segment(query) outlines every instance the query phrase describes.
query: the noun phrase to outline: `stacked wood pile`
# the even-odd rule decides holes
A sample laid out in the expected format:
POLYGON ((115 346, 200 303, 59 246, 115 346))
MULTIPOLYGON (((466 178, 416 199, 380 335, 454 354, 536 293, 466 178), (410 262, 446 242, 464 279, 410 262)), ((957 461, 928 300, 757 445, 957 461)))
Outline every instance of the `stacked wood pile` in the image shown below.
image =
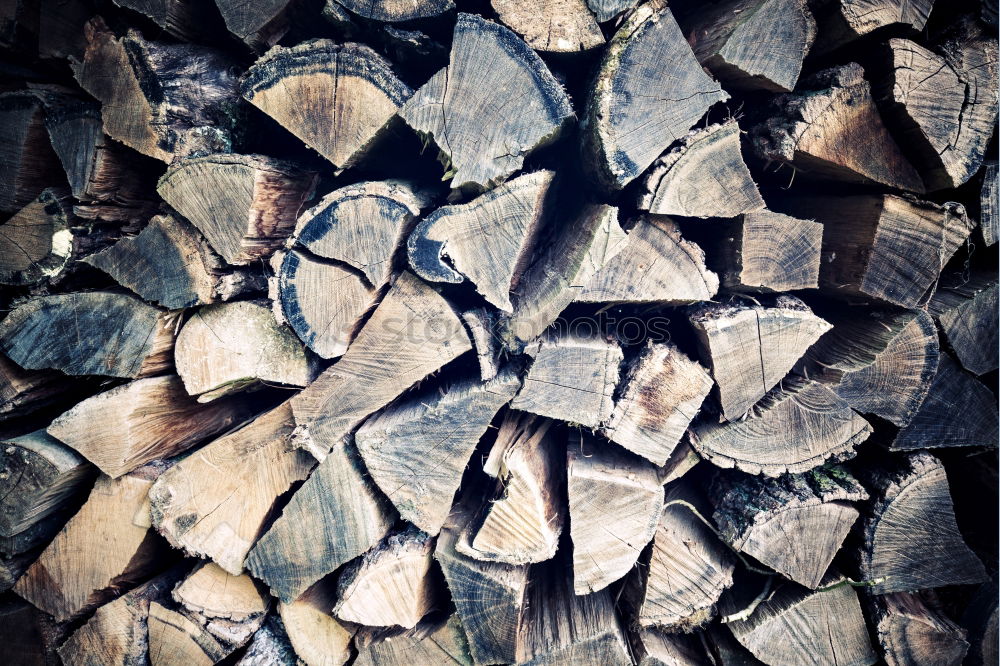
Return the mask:
POLYGON ((968 0, 443 0, 19 0, 0 3, 0 649, 4 665, 452 665, 997 664, 997 236, 997 19, 995 3, 968 0))

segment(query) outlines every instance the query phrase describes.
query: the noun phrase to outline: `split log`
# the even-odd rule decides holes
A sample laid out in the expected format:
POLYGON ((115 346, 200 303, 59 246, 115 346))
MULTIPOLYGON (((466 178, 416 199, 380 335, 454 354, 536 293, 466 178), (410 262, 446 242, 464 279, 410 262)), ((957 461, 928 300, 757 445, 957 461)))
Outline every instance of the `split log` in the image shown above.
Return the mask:
POLYGON ((499 316, 493 311, 485 307, 481 307, 462 312, 461 317, 469 333, 475 351, 480 372, 480 377, 483 382, 490 381, 496 377, 500 369, 500 361, 501 347, 499 327, 500 323, 499 316))
POLYGON ((665 2, 657 0, 640 6, 627 17, 610 42, 601 63, 587 106, 585 150, 598 183, 607 190, 618 191, 641 174, 672 143, 684 137, 713 104, 727 100, 729 95, 702 69, 665 2), (659 97, 657 91, 664 91, 668 97, 659 97))
POLYGON ((95 292, 62 294, 34 298, 17 307, 0 322, 0 351, 20 366, 28 370, 54 368, 71 375, 102 375, 131 378, 161 374, 171 366, 174 335, 174 315, 146 304, 131 295, 96 290, 95 292))
POLYGON ((346 626, 329 614, 336 603, 336 597, 332 582, 322 581, 312 587, 297 599, 289 603, 278 602, 278 611, 290 641, 299 660, 307 666, 342 666, 350 660, 351 654, 350 645, 355 631, 352 627, 346 626))
POLYGON ((993 320, 1000 304, 996 276, 989 272, 976 272, 969 276, 958 275, 942 281, 937 292, 928 305, 928 309, 940 326, 949 345, 963 366, 975 375, 981 375, 998 368, 998 359, 993 352, 1000 344, 1000 337, 993 320))
POLYGON ((727 304, 705 304, 690 311, 688 318, 697 335, 702 359, 708 364, 717 385, 722 413, 727 420, 734 421, 742 416, 782 380, 795 364, 820 337, 832 328, 828 322, 816 315, 797 297, 782 294, 767 302, 770 307, 758 304, 744 305, 734 302, 727 304))
POLYGON ((326 0, 326 6, 338 5, 359 16, 377 21, 389 23, 402 22, 417 19, 434 17, 454 9, 454 0, 420 0, 401 2, 397 0, 326 0))
POLYGON ((289 13, 295 5, 295 0, 272 0, 268 2, 251 5, 234 0, 215 0, 215 4, 218 8, 229 32, 254 49, 263 51, 277 43, 286 33, 290 27, 289 13))
POLYGON ((233 576, 214 563, 208 562, 199 566, 188 575, 172 592, 173 599, 190 611, 199 614, 211 623, 211 619, 216 618, 237 622, 242 622, 255 617, 262 620, 267 608, 265 600, 256 587, 252 579, 246 575, 233 576))
POLYGON ((972 666, 987 666, 997 660, 998 654, 998 605, 993 582, 987 582, 979 588, 966 610, 962 623, 969 629, 967 639, 970 645, 966 662, 972 666))
POLYGON ((728 0, 708 8, 696 3, 677 11, 677 20, 683 32, 688 35, 697 59, 730 89, 760 89, 775 92, 788 92, 794 89, 805 58, 816 36, 816 22, 805 0, 728 0))
POLYGON ((594 14, 597 21, 601 23, 607 22, 619 15, 633 8, 638 2, 638 0, 587 0, 588 7, 594 14))
POLYGON ((611 417, 601 426, 601 433, 612 441, 660 466, 665 466, 676 449, 688 426, 697 414, 713 385, 710 375, 700 364, 690 359, 672 344, 649 342, 637 357, 629 361, 611 417))
POLYGON ((281 618, 273 614, 268 616, 262 628, 258 631, 241 659, 237 662, 235 666, 298 666, 299 661, 287 635, 281 618))
POLYGON ((149 603, 148 626, 149 658, 151 666, 167 666, 180 663, 204 665, 214 664, 225 658, 231 651, 228 646, 214 637, 189 614, 180 609, 175 610, 156 600, 149 603))
POLYGON ((930 606, 916 593, 897 592, 883 595, 870 595, 871 621, 875 626, 875 635, 880 645, 886 663, 890 666, 905 666, 911 664, 925 664, 929 666, 950 666, 962 664, 969 649, 965 631, 940 612, 930 606))
POLYGON ((583 595, 599 591, 625 576, 635 565, 642 551, 652 539, 662 513, 664 492, 655 467, 645 460, 579 432, 571 437, 567 451, 567 490, 570 530, 573 546, 573 586, 575 594, 583 595))
POLYGON ((294 424, 289 406, 285 403, 239 429, 211 443, 175 465, 160 477, 149 493, 153 523, 172 545, 192 555, 209 557, 231 575, 240 575, 247 554, 267 522, 276 499, 294 483, 305 478, 315 462, 307 453, 290 445, 294 424))
POLYGON ((534 360, 521 389, 510 404, 512 408, 581 425, 595 429, 610 418, 614 407, 613 394, 619 382, 623 355, 621 347, 615 342, 608 342, 599 338, 565 334, 540 340, 527 350, 534 360))
POLYGON ((577 294, 575 301, 593 303, 608 302, 684 304, 711 299, 718 290, 718 277, 706 268, 704 252, 695 244, 683 238, 676 223, 665 217, 641 217, 628 233, 623 247, 593 274, 582 291, 577 294))
POLYGON ((661 485, 666 486, 680 479, 703 459, 699 455, 690 445, 689 437, 683 439, 676 447, 664 465, 658 468, 658 474, 661 485))
POLYGON ((727 627, 720 623, 709 626, 701 635, 706 645, 711 659, 720 666, 764 666, 764 662, 758 659, 739 643, 727 627))
POLYGON ((359 649, 358 656, 354 663, 358 666, 379 666, 385 664, 455 664, 459 666, 473 666, 473 660, 469 657, 468 644, 461 622, 454 614, 442 623, 431 624, 426 627, 418 627, 417 631, 387 638, 359 649))
POLYGON ((824 226, 811 220, 797 218, 767 210, 742 215, 723 228, 723 232, 715 243, 717 267, 724 288, 736 291, 761 292, 779 292, 817 288, 821 263, 821 251, 824 226))
POLYGON ((992 247, 1000 237, 1000 166, 996 160, 991 160, 984 163, 980 197, 980 228, 985 244, 992 247))
POLYGON ((740 149, 740 130, 735 119, 693 131, 681 139, 681 145, 672 149, 657 160, 644 178, 638 204, 640 208, 653 214, 705 218, 715 217, 728 218, 763 209, 765 204, 742 157, 740 149))
POLYGON ((539 171, 518 177, 466 204, 439 208, 418 224, 407 241, 409 262, 416 274, 429 281, 458 283, 467 277, 487 302, 505 312, 513 312, 509 293, 517 288, 520 279, 532 255, 544 214, 544 203, 554 176, 553 171, 539 171))
POLYGON ((889 312, 876 310, 865 313, 850 313, 851 317, 839 316, 830 317, 835 326, 808 351, 804 363, 804 370, 808 375, 825 383, 838 395, 859 412, 875 414, 902 428, 914 417, 928 392, 938 367, 939 349, 938 337, 931 317, 922 311, 889 312))
POLYGON ((164 200, 194 224, 204 235, 215 251, 231 264, 247 264, 266 256, 280 246, 291 233, 304 203, 312 196, 317 176, 285 162, 262 156, 225 154, 181 159, 171 165, 159 182, 157 190, 164 200))
POLYGON ((368 416, 388 404, 415 383, 472 348, 459 318, 448 302, 423 282, 408 272, 403 272, 355 339, 346 354, 292 401, 296 422, 308 431, 307 443, 315 447, 315 454, 319 459, 368 416))
POLYGON ((431 535, 437 535, 446 520, 466 467, 477 444, 502 406, 511 400, 522 383, 515 372, 506 369, 494 379, 484 383, 473 380, 458 382, 444 390, 421 394, 396 403, 366 421, 354 438, 369 474, 399 512, 401 517, 431 535))
POLYGON ((0 419, 13 418, 34 412, 71 395, 74 387, 61 372, 50 370, 32 371, 23 369, 3 355, 0 355, 0 419))
POLYGON ((831 563, 860 514, 852 503, 868 499, 868 494, 845 468, 833 466, 813 470, 804 474, 791 474, 772 479, 729 474, 718 476, 711 493, 715 509, 712 517, 722 536, 735 550, 751 556, 766 566, 810 589, 815 589, 819 586, 831 563), (809 544, 808 548, 791 548, 789 544, 809 544))
POLYGON ((487 474, 497 479, 497 491, 494 499, 487 503, 483 519, 468 541, 459 540, 456 547, 463 554, 486 561, 499 561, 515 565, 542 562, 555 556, 565 520, 565 482, 564 453, 552 430, 553 422, 527 414, 509 411, 502 423, 484 468, 487 474))
POLYGON ((491 4, 502 22, 522 36, 531 48, 544 52, 574 52, 588 50, 604 44, 604 37, 595 19, 584 0, 548 0, 533 6, 525 6, 514 0, 491 0, 491 4))
POLYGON ((813 663, 828 666, 843 664, 866 666, 877 663, 878 659, 871 645, 856 591, 839 574, 832 574, 823 580, 824 587, 837 586, 827 590, 811 591, 787 583, 758 606, 756 611, 747 618, 727 623, 728 627, 737 640, 756 657, 770 666, 789 666, 801 664, 802 654, 809 654, 813 663))
POLYGON ((60 277, 72 260, 76 260, 72 227, 75 221, 67 191, 49 188, 41 192, 38 198, 23 207, 9 219, 0 224, 0 284, 17 286, 32 285, 54 278, 60 277))
POLYGON ((872 426, 851 408, 847 402, 821 383, 792 375, 769 393, 748 413, 747 418, 729 423, 704 423, 691 430, 691 445, 706 459, 719 467, 735 467, 747 473, 775 476, 785 473, 803 473, 827 461, 839 461, 854 457, 854 449, 872 434, 872 426))
POLYGON ((84 59, 73 67, 76 79, 85 90, 101 102, 104 130, 108 135, 141 153, 169 163, 175 157, 200 152, 221 152, 230 147, 236 122, 237 81, 235 64, 219 52, 192 44, 170 44, 146 41, 135 29, 118 38, 98 16, 85 26, 88 43, 84 59))
POLYGON ((352 167, 414 92, 394 74, 389 62, 366 46, 350 43, 340 45, 326 39, 315 39, 288 48, 279 46, 272 48, 249 69, 240 87, 243 97, 340 169, 352 167))
POLYGON ((811 178, 867 185, 880 185, 920 193, 925 189, 918 173, 905 157, 883 123, 860 65, 851 63, 843 66, 821 71, 800 82, 800 92, 776 96, 772 103, 772 112, 764 122, 751 130, 752 144, 762 158, 790 164, 796 172, 811 178))
POLYGON ((706 655, 702 645, 695 638, 679 634, 669 634, 652 629, 640 628, 631 635, 631 651, 638 666, 698 666, 705 663, 706 655))
POLYGON ((201 41, 214 35, 206 35, 206 25, 212 25, 211 3, 193 3, 187 0, 113 0, 115 5, 134 11, 150 20, 170 35, 182 41, 201 41))
POLYGON ((915 33, 923 30, 934 4, 934 0, 854 0, 841 0, 826 3, 817 15, 821 21, 823 28, 814 50, 822 53, 844 45, 876 31, 887 32, 896 29, 909 30, 915 33))
POLYGON ((87 501, 56 536, 39 558, 18 581, 14 588, 16 593, 61 622, 77 617, 114 596, 115 592, 132 586, 157 565, 161 543, 151 527, 147 494, 159 470, 156 466, 147 466, 118 479, 103 476, 99 478, 87 501))
POLYGON ((62 182, 63 178, 58 159, 52 147, 45 129, 43 106, 37 95, 26 91, 0 93, 0 170, 0 211, 15 212, 36 198, 44 188, 62 182))
POLYGON ((292 331, 278 324, 269 308, 257 303, 243 301, 207 306, 199 309, 181 328, 175 346, 175 359, 177 370, 188 393, 198 397, 198 402, 206 402, 260 383, 274 383, 291 386, 305 387, 314 376, 315 364, 292 331))
POLYGON ((480 191, 491 189, 522 167, 526 153, 554 140, 575 115, 566 93, 535 52, 509 29, 475 15, 460 12, 456 23, 449 64, 433 76, 400 110, 401 118, 420 135, 429 135, 437 145, 453 188, 480 191), (473 113, 474 108, 488 114, 473 113))

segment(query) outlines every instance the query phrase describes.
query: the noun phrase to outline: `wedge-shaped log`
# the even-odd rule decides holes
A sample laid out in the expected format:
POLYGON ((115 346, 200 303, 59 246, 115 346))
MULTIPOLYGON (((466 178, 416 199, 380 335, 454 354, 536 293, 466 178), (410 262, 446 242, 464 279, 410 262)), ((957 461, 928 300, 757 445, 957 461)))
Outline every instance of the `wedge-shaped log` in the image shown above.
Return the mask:
MULTIPOLYGON (((241 623, 254 618, 262 620, 267 608, 267 602, 250 577, 245 574, 237 576, 231 575, 213 562, 206 562, 196 567, 172 592, 173 599, 189 611, 200 615, 208 621, 209 630, 216 634, 228 627, 224 621, 241 623), (213 627, 212 620, 219 620, 218 624, 213 627)), ((230 626, 230 634, 237 638, 239 634, 232 631, 230 626)), ((259 621, 251 633, 259 627, 259 621)), ((244 638, 249 639, 249 633, 244 638)))
POLYGON ((285 403, 239 429, 211 443, 177 464, 160 477, 149 493, 154 524, 173 546, 193 555, 209 557, 232 575, 240 575, 247 554, 260 534, 271 512, 275 500, 295 482, 305 478, 315 462, 307 453, 292 446, 290 441, 294 425, 289 404, 285 403))
POLYGON ((997 327, 992 325, 1000 300, 996 278, 991 272, 983 271, 967 276, 951 276, 944 280, 928 305, 928 309, 940 326, 951 348, 964 367, 976 375, 982 375, 998 367, 997 355, 993 352, 1000 343, 997 327))
POLYGON ((817 11, 817 17, 824 26, 816 43, 814 50, 822 53, 856 40, 875 31, 888 29, 910 30, 915 33, 923 30, 934 4, 934 0, 841 0, 837 2, 823 3, 817 11))
POLYGON ((419 89, 400 111, 402 119, 419 133, 433 138, 447 167, 446 177, 451 177, 452 187, 477 191, 487 190, 502 182, 523 165, 525 155, 536 148, 554 140, 575 114, 566 93, 535 52, 509 29, 475 15, 459 12, 455 28, 449 64, 419 89))
POLYGON ((211 634, 207 628, 198 623, 195 617, 182 609, 174 609, 172 604, 150 601, 147 621, 149 648, 149 659, 151 666, 167 666, 172 663, 213 664, 219 662, 230 654, 232 650, 228 645, 211 634))
POLYGON ((75 258, 73 232, 71 228, 76 221, 65 190, 47 189, 40 193, 39 197, 27 204, 0 225, 0 284, 18 286, 33 285, 59 276, 67 269, 67 264, 75 258))
POLYGON ((723 232, 714 244, 716 265, 711 265, 720 275, 723 289, 745 292, 779 292, 817 288, 820 271, 823 225, 810 220, 797 218, 767 210, 744 214, 723 228, 723 232))
POLYGON ((392 23, 433 17, 454 9, 454 0, 408 0, 404 2, 397 0, 326 0, 326 5, 337 4, 359 16, 383 22, 392 23))
POLYGON ((673 633, 669 634, 658 630, 646 628, 641 628, 630 634, 631 646, 632 653, 639 666, 697 666, 704 663, 707 657, 702 644, 692 636, 673 633))
POLYGON ((149 19, 168 34, 182 41, 202 42, 207 38, 206 28, 215 26, 217 22, 211 3, 191 3, 184 0, 114 0, 114 5, 131 10, 149 19))
POLYGON ((570 530, 573 546, 573 587, 576 594, 581 595, 599 591, 625 576, 635 565, 642 551, 652 539, 662 513, 664 492, 655 467, 650 462, 580 432, 571 436, 567 451, 567 484, 570 530))
MULTIPOLYGON (((0 418, 6 419, 31 413, 58 401, 68 398, 73 392, 74 384, 68 381, 63 373, 53 370, 32 371, 23 369, 3 355, 0 355, 0 418)), ((82 388, 88 386, 85 381, 82 388)))
POLYGON ((348 625, 344 625, 330 614, 337 601, 333 581, 321 581, 290 603, 278 602, 278 611, 296 655, 307 666, 344 666, 352 657, 350 648, 355 629, 348 625))
POLYGON ((798 583, 813 590, 819 586, 831 563, 860 514, 853 503, 868 499, 868 494, 846 469, 838 466, 820 467, 803 474, 789 474, 772 479, 733 474, 720 475, 712 490, 714 509, 713 519, 724 539, 734 548, 798 583), (809 544, 808 548, 793 548, 788 544, 809 544))
POLYGON ((15 308, 0 324, 0 351, 24 369, 57 369, 69 375, 103 375, 127 378, 134 378, 162 373, 170 367, 174 337, 174 316, 149 305, 132 296, 115 292, 96 291, 92 292, 61 294, 34 298, 15 308))
POLYGON ((36 95, 22 91, 0 93, 0 159, 0 211, 14 212, 33 200, 47 187, 60 182, 61 170, 58 158, 52 147, 45 129, 43 105, 36 95))
POLYGON ((591 49, 604 44, 604 37, 595 19, 584 0, 546 0, 533 6, 526 6, 514 0, 490 0, 501 21, 523 37, 531 48, 545 52, 573 52, 591 49))
POLYGON ((772 112, 764 122, 751 130, 752 142, 759 155, 766 159, 788 163, 805 177, 868 185, 881 185, 919 193, 925 190, 921 179, 883 123, 860 65, 851 63, 843 66, 821 71, 800 82, 801 91, 776 97, 772 103, 772 112))
POLYGON ((459 666, 473 666, 462 624, 457 616, 453 615, 443 622, 430 621, 419 626, 413 631, 379 640, 359 649, 358 656, 354 663, 360 666, 379 666, 385 664, 455 664, 459 666))
POLYGON ((928 453, 915 453, 882 468, 867 469, 858 474, 875 500, 863 521, 863 540, 858 552, 861 578, 874 582, 870 590, 876 594, 913 591, 951 585, 978 583, 986 580, 986 573, 981 562, 966 545, 956 523, 945 470, 940 461, 928 453))
POLYGON ((875 626, 875 636, 881 648, 883 657, 889 666, 903 666, 911 664, 931 664, 943 666, 963 664, 970 645, 966 640, 967 632, 938 610, 927 604, 920 594, 914 593, 898 592, 881 595, 869 595, 868 599, 872 622, 875 626))
POLYGON ((465 469, 477 444, 502 406, 509 402, 520 386, 520 379, 514 371, 506 370, 487 383, 471 380, 454 383, 442 391, 433 391, 399 401, 366 421, 355 435, 355 441, 369 474, 399 512, 400 516, 429 534, 436 535, 446 520, 465 469))
POLYGON ((802 356, 832 325, 816 315, 797 297, 782 294, 767 302, 767 306, 756 303, 744 306, 735 301, 727 304, 708 304, 692 309, 688 317, 697 335, 702 359, 710 366, 714 380, 719 388, 719 401, 725 418, 732 422, 742 416, 782 380, 802 356))
POLYGON ((275 46, 250 68, 241 85, 242 96, 340 169, 353 166, 413 92, 396 76, 388 61, 366 46, 354 43, 338 44, 326 39, 315 39, 290 47, 275 46))
POLYGON ((488 302, 504 312, 511 312, 510 292, 515 289, 531 257, 543 218, 543 205, 554 175, 553 171, 540 171, 518 177, 466 204, 440 208, 419 222, 407 242, 410 265, 419 276, 430 281, 458 283, 467 277, 488 302))
POLYGON ((292 666, 298 664, 298 658, 290 641, 281 618, 277 615, 269 614, 263 625, 257 632, 240 660, 236 662, 236 666, 261 666, 261 664, 274 664, 282 666, 292 666))
POLYGON ((297 0, 271 0, 265 3, 244 4, 236 0, 215 0, 215 4, 218 8, 229 31, 249 46, 259 51, 264 50, 278 42, 288 31, 290 24, 290 15, 297 0))

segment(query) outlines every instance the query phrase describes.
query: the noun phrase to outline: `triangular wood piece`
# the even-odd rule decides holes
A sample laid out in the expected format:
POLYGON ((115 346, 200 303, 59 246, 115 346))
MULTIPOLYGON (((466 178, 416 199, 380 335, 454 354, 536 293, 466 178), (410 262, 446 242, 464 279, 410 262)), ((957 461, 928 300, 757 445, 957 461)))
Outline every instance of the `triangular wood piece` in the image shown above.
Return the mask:
POLYGON ((640 628, 639 630, 630 632, 631 648, 636 662, 641 666, 700 666, 706 663, 707 656, 705 648, 699 639, 701 635, 689 635, 674 633, 667 633, 656 629, 640 628))
POLYGON ((376 641, 359 649, 357 658, 354 663, 358 666, 381 666, 387 664, 453 664, 457 666, 473 666, 474 663, 469 654, 469 646, 462 625, 457 616, 453 615, 444 622, 429 622, 417 627, 414 631, 376 641))
POLYGON ((0 284, 19 286, 32 285, 60 277, 67 268, 69 263, 75 259, 73 226, 76 221, 67 190, 45 189, 35 200, 28 203, 0 225, 0 284))
POLYGON ((199 623, 194 615, 179 608, 175 609, 172 604, 155 601, 150 601, 147 624, 149 647, 149 661, 151 666, 167 666, 171 664, 180 663, 205 665, 217 663, 229 655, 234 649, 210 633, 208 629, 199 623))
POLYGON ((811 220, 797 218, 767 210, 744 214, 724 227, 725 232, 715 243, 715 258, 720 265, 711 267, 719 272, 723 287, 734 291, 757 292, 781 292, 817 288, 821 264, 821 254, 824 226, 811 220))
POLYGON ((994 323, 1000 304, 1000 293, 994 271, 983 271, 965 275, 948 276, 941 285, 928 305, 928 309, 940 326, 951 348, 962 365, 973 374, 981 375, 998 368, 998 359, 995 350, 1000 344, 1000 334, 994 323))
POLYGON ((916 33, 923 31, 934 5, 934 0, 845 0, 816 6, 817 16, 823 27, 812 50, 818 54, 825 53, 878 30, 883 31, 901 30, 916 33))
POLYGON ((364 18, 390 23, 402 22, 416 19, 433 17, 454 9, 454 0, 416 0, 405 2, 373 2, 369 0, 326 0, 326 5, 337 4, 364 18))
POLYGON ((574 52, 591 49, 604 44, 604 36, 584 0, 546 0, 531 6, 524 5, 516 0, 491 0, 491 4, 502 22, 524 37, 528 45, 534 49, 545 52, 574 52))
POLYGON ((264 614, 268 609, 266 601, 251 578, 245 574, 235 576, 227 572, 212 561, 196 567, 172 592, 173 599, 190 611, 198 614, 207 620, 218 619, 239 623, 255 617, 262 619, 264 614))
POLYGON ((928 605, 918 593, 897 592, 888 594, 868 596, 872 623, 886 662, 889 666, 905 666, 909 664, 963 664, 970 646, 966 639, 968 632, 951 620, 942 612, 928 605))
POLYGON ((24 91, 12 91, 0 94, 0 177, 0 211, 13 212, 26 205, 34 199, 47 187, 59 182, 62 174, 58 158, 52 147, 45 129, 43 106, 37 95, 24 91))
POLYGON ((295 4, 295 0, 272 0, 266 3, 244 4, 239 0, 214 0, 229 32, 251 47, 259 51, 264 50, 278 42, 289 31, 291 19, 290 14, 295 4))
POLYGON ((350 660, 352 639, 356 628, 342 623, 330 614, 336 602, 336 597, 333 582, 324 580, 316 584, 291 603, 278 602, 278 611, 290 641, 298 658, 308 666, 342 666, 350 660))

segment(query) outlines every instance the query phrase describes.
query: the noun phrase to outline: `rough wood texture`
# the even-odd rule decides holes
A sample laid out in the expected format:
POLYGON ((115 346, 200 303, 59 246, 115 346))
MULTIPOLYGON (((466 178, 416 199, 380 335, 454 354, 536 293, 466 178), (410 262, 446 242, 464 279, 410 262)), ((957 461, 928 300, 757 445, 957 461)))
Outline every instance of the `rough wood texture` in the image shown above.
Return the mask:
POLYGON ((72 226, 75 220, 66 192, 55 189, 46 189, 33 201, 29 203, 0 225, 0 284, 18 286, 33 285, 61 275, 71 260, 75 258, 72 226))
POLYGON ((643 191, 639 198, 638 207, 653 214, 705 218, 713 217, 728 218, 763 209, 765 204, 742 157, 739 138, 741 130, 734 119, 723 123, 692 131, 681 139, 682 143, 657 159, 643 181, 643 191))
POLYGON ((499 184, 522 166, 527 153, 556 139, 574 113, 567 95, 539 57, 523 41, 507 28, 472 14, 458 13, 449 64, 433 76, 401 109, 400 115, 414 130, 433 139, 440 152, 453 188, 483 191, 499 184))
POLYGON ((712 490, 714 512, 712 517, 724 539, 734 548, 792 580, 811 589, 819 586, 831 563, 860 514, 852 503, 868 499, 868 494, 845 468, 836 466, 818 468, 803 474, 791 474, 772 479, 731 474, 720 475, 712 490), (808 544, 808 548, 798 548, 791 544, 808 544))
POLYGON ((679 634, 669 634, 653 629, 641 628, 630 635, 632 652, 635 661, 640 666, 697 666, 705 662, 706 655, 701 643, 692 637, 679 634))
POLYGON ((354 663, 358 666, 379 666, 385 664, 454 664, 458 666, 474 666, 468 651, 468 642, 463 631, 463 627, 458 617, 453 615, 442 623, 430 623, 426 626, 420 626, 414 631, 386 638, 361 648, 354 663))
POLYGON ((6 419, 31 413, 63 399, 72 392, 72 387, 61 372, 50 370, 35 371, 25 370, 0 354, 0 418, 6 419))
MULTIPOLYGON (((237 576, 231 575, 212 561, 200 565, 187 576, 172 592, 173 599, 188 610, 201 615, 207 620, 216 619, 226 621, 241 622, 254 617, 262 618, 267 609, 267 603, 250 577, 244 574, 237 576)), ((217 629, 210 623, 209 630, 217 629)))
POLYGON ((732 422, 742 416, 782 380, 809 347, 832 327, 829 323, 816 315, 799 299, 790 295, 780 295, 765 304, 742 305, 737 300, 726 304, 706 304, 691 311, 688 317, 697 335, 702 358, 710 368, 718 389, 719 401, 725 418, 732 422))
POLYGON ((639 7, 629 15, 610 41, 601 63, 587 107, 585 149, 597 180, 608 190, 619 190, 642 173, 673 142, 686 136, 688 132, 713 104, 727 100, 728 96, 713 79, 702 70, 665 2, 655 0, 639 7))
POLYGON ((966 631, 947 618, 944 614, 930 606, 916 593, 897 592, 883 595, 870 595, 869 600, 876 637, 880 645, 883 656, 888 666, 905 666, 911 664, 925 664, 929 666, 956 666, 963 663, 970 645, 966 640, 966 631))
POLYGON ((157 190, 164 200, 194 224, 204 235, 215 251, 231 264, 248 264, 273 252, 291 233, 304 203, 312 196, 317 175, 302 170, 288 163, 258 155, 221 154, 183 159, 172 164, 159 182, 157 190))
POLYGON ((436 535, 446 520, 463 475, 475 448, 500 408, 510 400, 521 385, 520 379, 514 371, 506 370, 487 383, 469 380, 454 383, 444 390, 421 394, 399 401, 367 420, 355 435, 355 441, 369 474, 399 512, 400 516, 429 534, 436 535))
POLYGON ((924 191, 922 181, 884 125, 873 100, 869 84, 864 80, 862 68, 854 62, 848 65, 821 71, 800 83, 801 92, 778 96, 772 103, 774 113, 764 122, 751 130, 753 144, 760 157, 790 164, 801 175, 813 178, 869 185, 881 185, 920 193, 924 191))
POLYGON ((824 28, 816 45, 817 50, 824 51, 843 45, 875 31, 888 28, 909 29, 916 32, 923 30, 934 4, 934 0, 842 0, 826 3, 817 16, 824 21, 824 28))
POLYGON ((316 39, 290 47, 275 46, 250 68, 241 85, 242 96, 340 169, 349 167, 360 157, 412 93, 411 89, 396 77, 388 61, 366 46, 350 43, 339 45, 328 39, 316 39))
POLYGON ((501 345, 499 328, 501 324, 499 315, 486 307, 480 307, 462 312, 461 317, 470 335, 480 371, 480 379, 485 382, 494 379, 500 371, 500 355, 502 350, 501 345))
POLYGON ((665 465, 676 449, 686 429, 696 415, 713 384, 708 372, 698 363, 690 359, 672 344, 649 342, 639 355, 629 362, 611 416, 601 427, 601 433, 614 442, 660 466, 665 465))
POLYGON ((229 31, 249 46, 259 51, 264 50, 278 42, 289 29, 289 15, 297 0, 270 0, 249 5, 238 0, 214 0, 229 31))
POLYGON ((97 291, 82 293, 61 294, 34 298, 15 308, 0 324, 0 351, 24 369, 54 368, 71 375, 102 375, 129 378, 158 374, 170 367, 174 334, 174 316, 146 304, 132 296, 114 292, 97 291))
POLYGON ((266 523, 275 500, 295 482, 305 478, 315 462, 307 453, 293 447, 290 441, 294 425, 289 404, 285 403, 240 429, 213 442, 180 462, 163 474, 150 491, 153 523, 171 544, 193 555, 209 557, 230 574, 240 575, 247 554, 266 523))
POLYGON ((705 458, 720 467, 735 467, 747 473, 777 476, 786 472, 799 473, 807 471, 828 460, 837 461, 853 457, 855 448, 872 434, 872 427, 841 398, 822 383, 794 376, 782 382, 754 407, 745 419, 727 423, 704 423, 691 430, 691 445, 705 458))
POLYGON ((488 302, 504 312, 513 312, 509 293, 515 289, 532 255, 543 217, 543 205, 554 175, 552 171, 540 171, 518 177, 466 204, 439 208, 416 226, 407 243, 409 262, 416 274, 429 281, 457 283, 467 277, 488 302))
POLYGON ((980 197, 980 228, 985 244, 992 247, 1000 237, 1000 169, 996 160, 985 161, 982 171, 982 179, 980 197))
POLYGON ((433 17, 454 9, 454 0, 326 0, 326 5, 337 4, 360 16, 378 21, 393 23, 416 19, 433 17))
POLYGON ((180 663, 208 666, 224 659, 231 651, 230 647, 217 639, 190 614, 181 609, 175 610, 157 601, 151 601, 149 607, 148 621, 149 657, 151 666, 167 666, 180 663))
POLYGON ((629 10, 637 4, 639 0, 587 0, 587 5, 594 14, 597 21, 603 23, 609 21, 619 15, 629 10))
POLYGON ((998 359, 994 352, 1000 344, 1000 336, 994 321, 1000 302, 996 277, 991 271, 975 272, 969 276, 957 275, 943 279, 934 297, 928 304, 928 309, 940 326, 949 345, 963 366, 975 375, 981 375, 998 368, 998 359))
POLYGON ((209 8, 212 4, 180 0, 113 0, 115 5, 131 10, 146 17, 170 35, 182 40, 199 41, 206 38, 206 22, 211 21, 209 8))
POLYGON ((298 658, 307 666, 342 666, 350 660, 351 654, 350 646, 355 629, 345 625, 329 614, 336 603, 336 597, 334 587, 331 582, 321 581, 290 603, 278 602, 278 611, 283 622, 289 639, 298 658))
POLYGON ((863 541, 858 553, 861 577, 866 580, 879 581, 870 588, 873 593, 905 592, 944 586, 976 583, 985 580, 986 573, 981 562, 965 544, 956 524, 945 469, 939 461, 928 453, 917 453, 901 459, 884 469, 872 468, 862 478, 875 500, 863 523, 863 541))
POLYGON ((724 228, 724 232, 715 244, 717 266, 711 265, 720 275, 723 288, 736 291, 761 292, 778 292, 817 288, 821 264, 821 251, 824 226, 811 220, 797 218, 767 210, 743 214, 724 228))
POLYGON ((254 636, 248 648, 240 660, 236 662, 237 666, 298 666, 298 659, 285 630, 282 620, 276 615, 272 614, 268 616, 263 626, 254 636))
POLYGON ((528 45, 534 49, 545 52, 573 52, 591 49, 604 44, 604 36, 584 0, 546 0, 533 6, 526 6, 514 0, 491 0, 491 4, 502 22, 524 37, 528 45))
POLYGON ((44 124, 43 106, 37 95, 22 91, 0 93, 0 159, 0 211, 9 212, 16 211, 36 198, 43 189, 59 182, 60 171, 58 159, 51 146, 44 124))

